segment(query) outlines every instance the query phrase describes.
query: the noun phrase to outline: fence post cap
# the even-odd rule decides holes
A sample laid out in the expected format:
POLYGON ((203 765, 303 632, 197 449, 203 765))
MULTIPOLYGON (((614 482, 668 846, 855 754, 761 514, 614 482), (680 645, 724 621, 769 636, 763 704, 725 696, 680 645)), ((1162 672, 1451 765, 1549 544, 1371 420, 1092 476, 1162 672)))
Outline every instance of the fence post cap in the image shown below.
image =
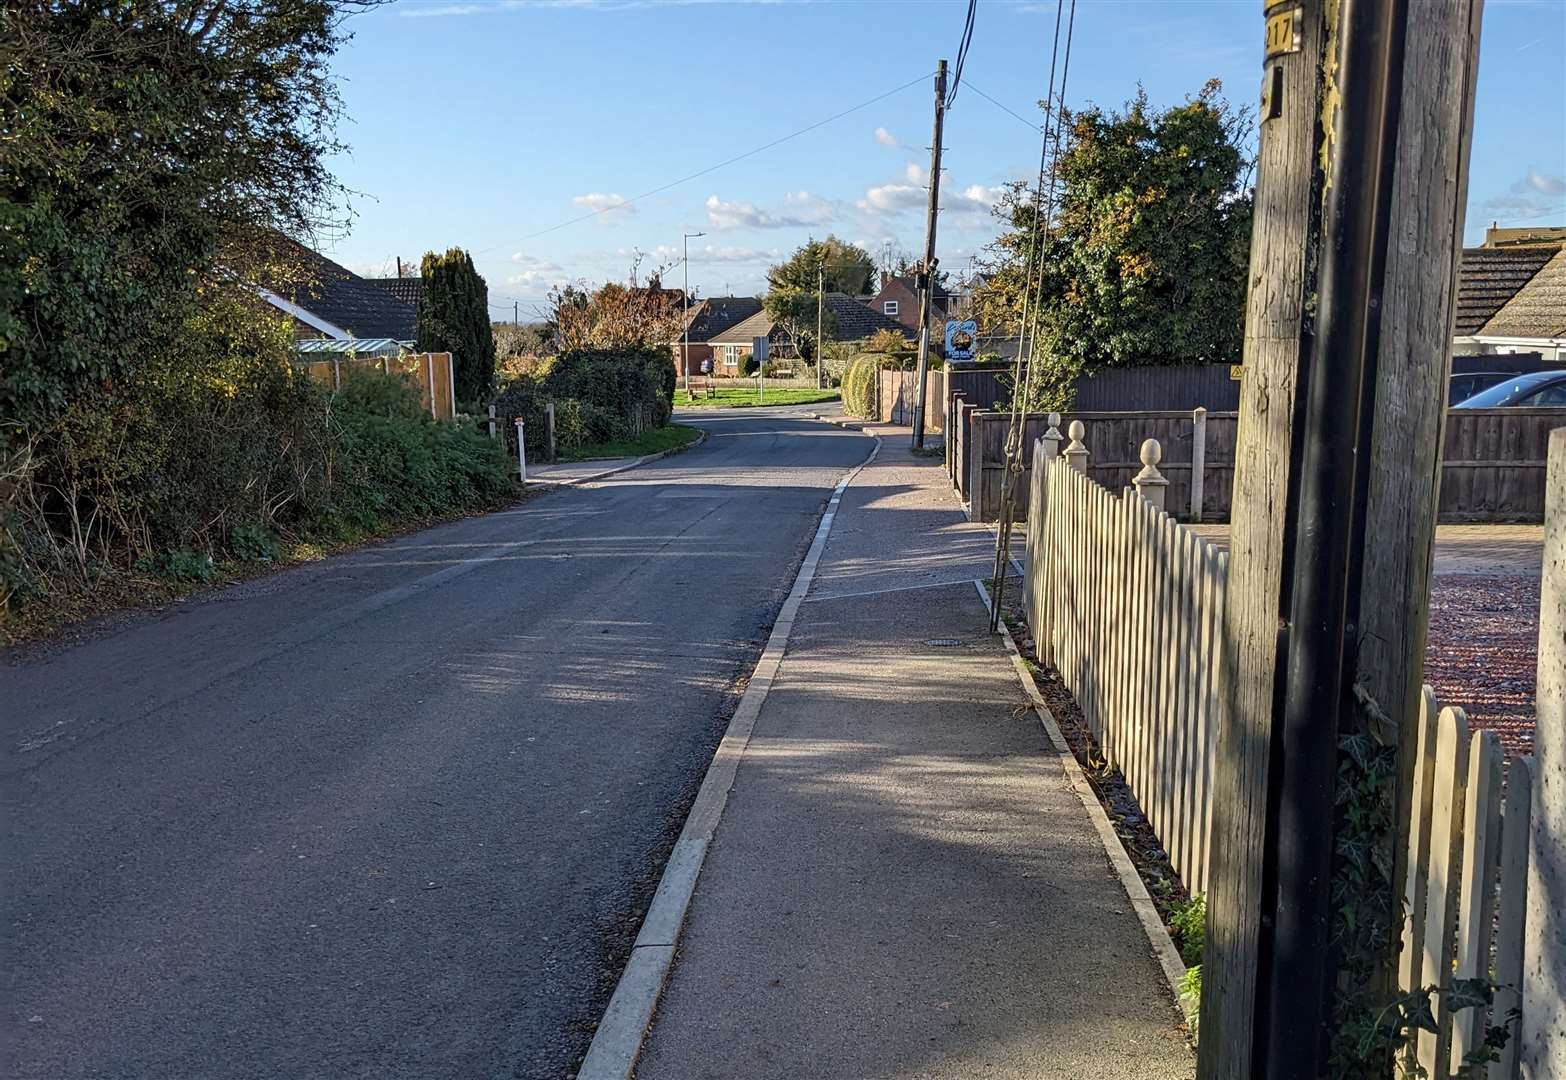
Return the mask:
POLYGON ((1072 420, 1068 427, 1068 434, 1071 440, 1075 442, 1079 442, 1085 433, 1085 425, 1079 420, 1072 420))
POLYGON ((1139 491, 1149 487, 1163 487, 1169 484, 1168 479, 1161 474, 1157 467, 1162 457, 1162 446, 1156 439, 1148 438, 1140 445, 1139 456, 1143 468, 1133 479, 1133 483, 1139 491))

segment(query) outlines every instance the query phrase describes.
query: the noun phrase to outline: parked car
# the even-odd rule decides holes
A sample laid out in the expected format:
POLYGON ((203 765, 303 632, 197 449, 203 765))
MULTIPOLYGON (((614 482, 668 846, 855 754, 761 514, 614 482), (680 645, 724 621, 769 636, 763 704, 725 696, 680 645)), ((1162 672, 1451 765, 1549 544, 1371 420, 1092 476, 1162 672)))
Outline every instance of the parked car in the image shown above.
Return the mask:
POLYGON ((1454 408, 1539 407, 1566 406, 1566 370, 1536 372, 1516 376, 1482 391, 1458 403, 1454 408))
POLYGON ((1517 371, 1456 372, 1450 376, 1448 406, 1454 406, 1491 387, 1516 376, 1517 371))

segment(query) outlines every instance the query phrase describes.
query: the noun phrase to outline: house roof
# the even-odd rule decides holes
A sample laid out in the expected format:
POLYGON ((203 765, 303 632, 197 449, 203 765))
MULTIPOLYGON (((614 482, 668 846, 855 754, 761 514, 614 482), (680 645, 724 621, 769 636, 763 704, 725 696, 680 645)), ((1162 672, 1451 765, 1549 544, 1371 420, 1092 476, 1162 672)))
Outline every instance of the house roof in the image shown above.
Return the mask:
POLYGON ((755 337, 770 337, 775 325, 774 321, 762 310, 758 309, 754 314, 713 335, 707 339, 710 344, 739 344, 750 345, 755 337))
POLYGON ((394 297, 416 309, 423 292, 423 278, 416 276, 400 277, 369 278, 363 279, 371 284, 389 291, 394 297))
POLYGON ((1551 339, 1566 337, 1566 245, 1556 249, 1549 259, 1477 332, 1482 336, 1551 339))
MULTIPOLYGON (((840 293, 828 293, 823 300, 834 317, 834 327, 829 340, 840 342, 862 340, 881 330, 891 330, 910 340, 916 337, 916 332, 899 321, 871 308, 856 298, 840 293)), ((708 339, 709 344, 750 344, 755 337, 771 335, 776 324, 762 310, 708 339)))
POLYGON ((291 283, 261 283, 270 301, 287 312, 292 306, 315 319, 304 318, 298 310, 290 313, 332 337, 371 338, 389 338, 400 341, 411 341, 414 337, 416 314, 414 307, 398 299, 388 290, 376 286, 322 255, 280 234, 273 236, 274 254, 297 269, 291 283))
POLYGON ((1558 245, 1542 246, 1464 249, 1459 274, 1455 331, 1458 336, 1470 336, 1478 333, 1562 248, 1558 245))
MULTIPOLYGON (((877 295, 886 290, 888 286, 895 282, 913 294, 918 296, 917 276, 912 274, 890 276, 882 282, 877 295)), ((937 305, 945 303, 950 297, 949 291, 937 281, 932 292, 932 301, 937 305)))
POLYGON ((895 319, 885 315, 850 296, 840 293, 828 293, 824 301, 835 317, 835 329, 830 338, 835 341, 852 341, 864 339, 881 330, 892 330, 909 339, 916 337, 915 331, 895 319))
POLYGON ((689 329, 689 339, 693 342, 705 343, 742 322, 752 317, 762 310, 762 301, 754 297, 711 297, 699 301, 691 311, 689 329))

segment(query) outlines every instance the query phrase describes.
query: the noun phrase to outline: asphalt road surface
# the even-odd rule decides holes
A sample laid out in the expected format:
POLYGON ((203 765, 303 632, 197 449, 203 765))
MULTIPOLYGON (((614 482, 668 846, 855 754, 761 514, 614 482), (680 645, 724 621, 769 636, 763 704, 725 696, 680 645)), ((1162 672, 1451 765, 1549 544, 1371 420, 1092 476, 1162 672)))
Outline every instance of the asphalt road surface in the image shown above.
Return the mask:
POLYGON ((586 1049, 687 809, 836 481, 870 452, 869 438, 791 413, 712 416, 705 445, 586 488, 548 493, 508 511, 447 525, 113 622, 73 644, 14 652, 0 664, 4 857, 1 1062, 5 1075, 32 1078, 570 1077, 586 1049))

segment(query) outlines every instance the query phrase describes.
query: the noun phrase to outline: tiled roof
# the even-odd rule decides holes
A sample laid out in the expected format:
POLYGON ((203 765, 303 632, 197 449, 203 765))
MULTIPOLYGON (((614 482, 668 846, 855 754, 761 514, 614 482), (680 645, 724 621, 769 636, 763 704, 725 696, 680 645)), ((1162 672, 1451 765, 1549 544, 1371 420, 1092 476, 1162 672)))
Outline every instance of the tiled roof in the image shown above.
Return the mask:
POLYGON ((1459 336, 1475 335, 1562 248, 1553 246, 1464 249, 1459 275, 1455 332, 1459 336))
POLYGON ((824 301, 835 317, 835 328, 830 338, 835 341, 854 341, 864 339, 881 330, 894 330, 909 340, 916 337, 916 332, 895 319, 885 315, 850 296, 839 293, 829 293, 824 301))
POLYGON ((387 290, 376 286, 322 255, 278 233, 273 239, 278 254, 298 269, 297 284, 268 286, 270 291, 356 338, 389 338, 400 341, 411 341, 414 337, 416 314, 414 307, 398 299, 387 290))
MULTIPOLYGON (((896 320, 870 308, 856 298, 840 293, 828 293, 825 297, 825 304, 834 317, 834 328, 829 335, 831 341, 855 341, 862 340, 881 330, 893 330, 910 341, 917 336, 915 331, 896 320)), ((710 344, 750 344, 755 337, 771 335, 775 325, 763 310, 708 339, 710 344)))
POLYGON ((1487 336, 1550 339, 1566 336, 1566 247, 1561 247, 1482 327, 1477 333, 1487 336))
POLYGON ((705 343, 761 311, 762 301, 754 297, 713 297, 701 300, 692 310, 689 331, 689 341, 705 343))
POLYGON ((758 310, 754 314, 711 336, 707 341, 712 344, 739 344, 750 345, 755 337, 770 336, 775 326, 774 322, 766 314, 764 310, 758 310))
POLYGON ((417 276, 403 277, 369 278, 363 279, 378 287, 388 290, 394 297, 416 309, 423 292, 423 278, 417 276))

